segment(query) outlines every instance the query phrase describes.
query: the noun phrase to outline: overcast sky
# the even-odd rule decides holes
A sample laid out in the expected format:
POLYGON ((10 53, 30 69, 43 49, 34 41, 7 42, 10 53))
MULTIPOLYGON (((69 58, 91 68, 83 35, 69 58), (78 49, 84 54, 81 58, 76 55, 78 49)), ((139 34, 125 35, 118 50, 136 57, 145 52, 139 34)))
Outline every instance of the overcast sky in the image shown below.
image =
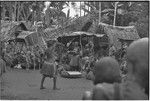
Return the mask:
MULTIPOLYGON (((69 7, 65 6, 67 7, 62 10, 62 11, 67 14, 69 8, 70 10, 70 17, 74 17, 75 15, 79 15, 80 17, 80 2, 74 2, 76 3, 76 7, 79 8, 75 10, 71 5, 71 3, 69 3, 69 7)), ((51 2, 45 2, 46 8, 45 7, 44 12, 46 9, 50 3, 51 2)), ((85 15, 84 14, 83 10, 81 10, 81 16, 85 15)), ((83 2, 82 1, 82 3, 83 3, 83 2)))

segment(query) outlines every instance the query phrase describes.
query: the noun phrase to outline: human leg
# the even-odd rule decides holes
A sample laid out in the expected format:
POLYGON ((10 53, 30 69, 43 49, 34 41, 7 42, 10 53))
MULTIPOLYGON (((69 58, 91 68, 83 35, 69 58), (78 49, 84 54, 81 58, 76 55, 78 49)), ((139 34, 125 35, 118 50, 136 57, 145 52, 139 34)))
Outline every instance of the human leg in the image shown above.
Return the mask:
POLYGON ((53 77, 53 90, 60 90, 60 88, 57 88, 56 84, 57 78, 58 77, 53 77))
POLYGON ((54 77, 53 78, 53 89, 54 89, 58 88, 56 86, 56 79, 58 78, 54 77))
POLYGON ((43 84, 46 77, 44 74, 42 77, 40 89, 45 89, 45 87, 43 87, 43 84))

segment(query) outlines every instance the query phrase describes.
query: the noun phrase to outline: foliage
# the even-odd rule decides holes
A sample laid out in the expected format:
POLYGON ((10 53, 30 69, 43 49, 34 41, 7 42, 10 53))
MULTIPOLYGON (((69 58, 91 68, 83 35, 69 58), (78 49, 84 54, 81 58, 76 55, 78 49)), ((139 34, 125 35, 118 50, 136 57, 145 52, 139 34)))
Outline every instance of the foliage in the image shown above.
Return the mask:
MULTIPOLYGON (((136 27, 140 37, 144 37, 148 36, 148 27, 149 23, 148 14, 148 2, 118 2, 117 9, 117 15, 116 26, 125 26, 134 25, 136 27)), ((106 23, 111 25, 113 24, 114 12, 114 2, 101 2, 101 22, 106 23)), ((99 12, 99 7, 97 1, 96 3, 90 2, 91 3, 86 3, 84 4, 91 8, 91 10, 86 10, 88 9, 82 8, 82 9, 90 14, 92 19, 96 21, 94 22, 98 22, 99 12)), ((95 26, 97 26, 96 24, 95 26)), ((96 30, 95 28, 94 30, 96 30)))
POLYGON ((136 28, 140 37, 148 37, 149 35, 149 14, 148 9, 149 3, 147 2, 134 2, 130 9, 129 15, 130 13, 130 19, 134 19, 130 22, 129 23, 130 25, 134 25, 136 28))
POLYGON ((136 28, 138 33, 141 38, 145 37, 149 37, 149 17, 148 16, 146 17, 141 18, 136 22, 131 22, 130 25, 134 25, 136 28))
MULTIPOLYGON (((4 16, 3 15, 2 19, 5 19, 5 16, 10 18, 8 19, 10 20, 17 21, 22 20, 26 21, 30 19, 27 19, 30 17, 31 13, 36 12, 37 17, 36 21, 37 20, 39 20, 38 17, 40 17, 40 15, 44 7, 44 1, 40 1, 36 2, 30 1, 31 2, 23 1, 24 2, 20 1, 3 1, 2 0, 1 5, 2 12, 4 16), (32 8, 32 12, 31 10, 32 8)), ((33 16, 32 18, 34 18, 33 16)))
MULTIPOLYGON (((33 25, 34 20, 35 21, 43 21, 44 18, 47 25, 47 27, 52 27, 50 26, 55 25, 55 27, 61 27, 66 28, 66 26, 72 26, 69 28, 74 31, 78 31, 89 20, 86 19, 92 19, 93 23, 92 28, 93 31, 96 30, 96 26, 98 26, 99 14, 99 3, 98 1, 92 2, 94 1, 84 2, 81 7, 85 12, 89 13, 83 17, 77 17, 78 20, 74 20, 75 18, 71 18, 69 17, 70 13, 70 9, 66 15, 62 10, 66 7, 69 7, 69 3, 71 3, 71 8, 72 6, 75 10, 79 10, 75 2, 63 1, 60 2, 56 1, 52 1, 46 11, 44 15, 43 10, 45 6, 43 1, 1 1, 0 6, 1 16, 0 18, 4 20, 8 17, 10 21, 31 21, 33 25)), ((140 36, 143 37, 148 36, 149 14, 148 10, 149 8, 149 4, 147 1, 141 2, 135 2, 131 1, 133 2, 118 2, 117 7, 116 26, 124 26, 135 25, 140 36)), ((103 2, 105 1, 101 2, 101 22, 106 23, 111 25, 113 24, 114 16, 114 6, 115 2, 103 2)))

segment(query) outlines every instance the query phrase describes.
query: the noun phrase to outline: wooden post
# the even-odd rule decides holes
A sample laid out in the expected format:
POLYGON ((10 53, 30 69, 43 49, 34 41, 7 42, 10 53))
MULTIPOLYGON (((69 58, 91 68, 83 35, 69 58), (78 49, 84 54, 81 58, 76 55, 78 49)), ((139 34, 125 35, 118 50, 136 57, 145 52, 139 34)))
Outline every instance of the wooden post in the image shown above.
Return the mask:
POLYGON ((80 41, 81 49, 81 53, 83 51, 82 48, 82 36, 80 34, 80 41))

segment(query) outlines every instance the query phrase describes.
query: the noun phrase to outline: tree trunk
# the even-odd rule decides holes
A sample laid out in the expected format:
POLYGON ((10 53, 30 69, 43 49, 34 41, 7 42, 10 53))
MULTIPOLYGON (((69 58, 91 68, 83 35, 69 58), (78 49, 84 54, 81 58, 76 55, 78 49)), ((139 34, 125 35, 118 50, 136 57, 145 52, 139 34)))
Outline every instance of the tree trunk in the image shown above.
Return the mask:
POLYGON ((117 7, 118 2, 115 2, 115 6, 114 15, 114 19, 113 26, 115 26, 116 22, 116 17, 117 13, 116 15, 117 11, 116 13, 117 7))
MULTIPOLYGON (((89 7, 88 5, 88 11, 90 11, 89 7)), ((88 4, 89 5, 89 1, 88 4)))
POLYGON ((99 2, 99 24, 101 21, 101 2, 99 2))
POLYGON ((81 16, 81 0, 80 2, 80 18, 81 16))
POLYGON ((6 13, 5 15, 6 12, 6 9, 4 8, 3 7, 2 16, 3 21, 5 18, 6 13))
POLYGON ((17 21, 19 21, 20 11, 20 2, 18 2, 18 6, 17 15, 17 21))
POLYGON ((13 12, 12 8, 9 8, 9 20, 12 21, 13 19, 13 12))
POLYGON ((14 17, 13 21, 16 21, 16 14, 17 16, 16 11, 17 2, 15 0, 14 12, 14 17))
POLYGON ((22 17, 25 22, 27 18, 24 11, 24 4, 22 2, 21 6, 21 10, 23 14, 23 17, 22 17))
MULTIPOLYGON (((86 8, 85 5, 85 1, 84 3, 83 6, 84 4, 84 9, 86 8)), ((84 17, 85 16, 85 12, 83 9, 84 13, 84 17)))

